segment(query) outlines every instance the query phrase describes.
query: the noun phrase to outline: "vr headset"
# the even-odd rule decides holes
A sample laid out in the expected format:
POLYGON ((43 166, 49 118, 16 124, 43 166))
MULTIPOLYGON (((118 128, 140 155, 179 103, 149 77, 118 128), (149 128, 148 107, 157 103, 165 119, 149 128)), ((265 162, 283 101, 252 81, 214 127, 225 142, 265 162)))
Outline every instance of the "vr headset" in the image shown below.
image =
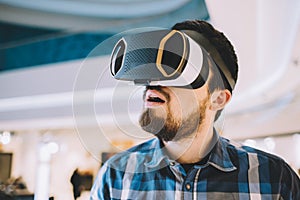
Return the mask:
POLYGON ((136 84, 155 86, 153 85, 182 87, 195 89, 204 85, 208 78, 209 72, 209 67, 217 67, 222 75, 233 90, 235 82, 216 49, 211 45, 207 39, 197 32, 189 30, 180 31, 176 30, 156 30, 145 32, 132 34, 124 36, 117 42, 112 52, 110 62, 110 70, 113 77, 119 80, 132 81, 136 84), (214 59, 209 55, 213 53, 214 59))

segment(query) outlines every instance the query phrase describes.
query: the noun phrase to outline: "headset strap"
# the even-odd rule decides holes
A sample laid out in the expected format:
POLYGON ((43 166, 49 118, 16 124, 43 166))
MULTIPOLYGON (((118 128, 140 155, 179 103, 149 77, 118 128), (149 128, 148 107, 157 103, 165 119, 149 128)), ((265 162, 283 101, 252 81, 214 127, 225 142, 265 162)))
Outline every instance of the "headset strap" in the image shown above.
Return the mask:
POLYGON ((232 89, 233 89, 235 85, 235 81, 232 76, 225 64, 219 53, 215 47, 215 46, 211 44, 209 40, 205 38, 202 34, 196 31, 190 30, 180 30, 185 33, 202 46, 208 53, 219 68, 226 78, 231 88, 232 89))

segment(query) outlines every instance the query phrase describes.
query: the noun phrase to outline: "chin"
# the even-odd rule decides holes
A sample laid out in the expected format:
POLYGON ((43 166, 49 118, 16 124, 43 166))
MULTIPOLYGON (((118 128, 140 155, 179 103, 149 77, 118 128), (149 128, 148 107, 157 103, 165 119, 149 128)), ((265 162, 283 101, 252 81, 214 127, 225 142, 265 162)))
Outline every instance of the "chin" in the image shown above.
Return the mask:
MULTIPOLYGON (((144 110, 140 117, 139 122, 140 125, 144 131, 151 133, 155 135, 159 133, 164 127, 166 119, 166 117, 162 117, 161 113, 160 113, 162 109, 156 109, 148 108, 144 110)), ((163 116, 165 116, 165 113, 163 113, 163 116)))

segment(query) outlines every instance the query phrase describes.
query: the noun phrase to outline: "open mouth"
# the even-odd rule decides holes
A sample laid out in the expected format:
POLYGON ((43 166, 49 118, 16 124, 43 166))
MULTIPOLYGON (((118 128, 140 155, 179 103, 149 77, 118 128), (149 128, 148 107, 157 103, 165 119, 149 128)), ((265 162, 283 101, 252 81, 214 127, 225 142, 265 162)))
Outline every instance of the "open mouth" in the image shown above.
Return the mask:
POLYGON ((150 97, 152 96, 148 97, 147 101, 152 102, 160 103, 164 103, 166 102, 162 99, 158 97, 150 97))
POLYGON ((158 106, 164 104, 166 101, 166 99, 162 93, 156 90, 150 89, 148 90, 147 90, 145 95, 145 100, 146 106, 158 106))

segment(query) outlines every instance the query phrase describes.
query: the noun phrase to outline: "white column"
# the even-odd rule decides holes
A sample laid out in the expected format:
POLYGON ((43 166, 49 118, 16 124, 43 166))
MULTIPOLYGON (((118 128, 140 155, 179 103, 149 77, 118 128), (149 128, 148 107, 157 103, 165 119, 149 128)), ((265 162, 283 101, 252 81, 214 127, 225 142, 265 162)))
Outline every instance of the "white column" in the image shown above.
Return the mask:
POLYGON ((48 200, 49 198, 50 178, 50 170, 51 166, 50 163, 51 159, 51 155, 57 152, 59 148, 57 144, 53 142, 48 142, 50 143, 41 143, 38 150, 38 164, 36 178, 36 184, 35 191, 34 200, 48 200))

